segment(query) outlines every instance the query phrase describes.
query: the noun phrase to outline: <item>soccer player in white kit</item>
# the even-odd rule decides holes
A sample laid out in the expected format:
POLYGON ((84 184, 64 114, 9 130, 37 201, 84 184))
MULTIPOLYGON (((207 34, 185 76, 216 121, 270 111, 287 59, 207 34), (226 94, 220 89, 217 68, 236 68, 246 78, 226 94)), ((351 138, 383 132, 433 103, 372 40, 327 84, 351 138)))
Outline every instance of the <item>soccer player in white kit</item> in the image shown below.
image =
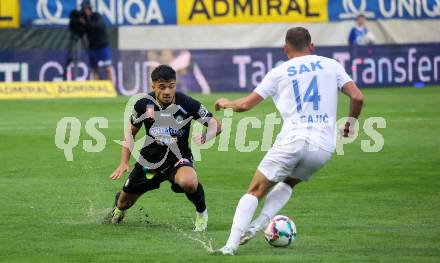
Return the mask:
MULTIPOLYGON (((312 54, 314 50, 314 45, 311 41, 311 37, 307 29, 300 27, 294 27, 287 31, 285 41, 284 50, 289 60, 270 71, 250 95, 233 101, 223 98, 218 99, 215 104, 216 110, 224 108, 230 108, 237 112, 241 112, 249 110, 268 97, 272 97, 275 105, 283 120, 283 126, 272 147, 267 153, 259 165, 251 182, 247 192, 240 200, 237 206, 233 221, 229 238, 225 246, 217 251, 222 254, 234 256, 240 244, 245 243, 255 236, 256 232, 262 229, 277 212, 287 203, 291 196, 293 187, 302 181, 306 181, 328 161, 335 149, 336 139, 336 126, 338 91, 343 91, 350 99, 349 117, 353 120, 358 118, 363 104, 363 96, 361 92, 339 63, 332 59, 312 54), (263 207, 259 216, 251 223, 255 211, 259 201, 270 189, 263 207)), ((343 136, 347 138, 354 123, 348 121, 343 130, 343 136)))

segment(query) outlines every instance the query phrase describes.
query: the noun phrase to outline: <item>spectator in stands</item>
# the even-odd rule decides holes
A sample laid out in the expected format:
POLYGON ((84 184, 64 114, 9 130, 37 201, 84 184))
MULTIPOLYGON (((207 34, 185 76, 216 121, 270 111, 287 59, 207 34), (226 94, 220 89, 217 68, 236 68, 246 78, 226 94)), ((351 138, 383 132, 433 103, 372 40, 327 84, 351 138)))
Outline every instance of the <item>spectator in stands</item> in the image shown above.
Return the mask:
POLYGON ((348 40, 349 44, 349 50, 351 58, 351 66, 347 71, 349 75, 353 75, 356 70, 356 66, 353 63, 355 58, 359 57, 362 50, 357 47, 368 45, 373 43, 375 38, 373 34, 369 32, 366 26, 366 18, 363 14, 359 14, 356 18, 356 25, 351 29, 348 40))
POLYGON ((351 46, 372 44, 374 41, 374 35, 370 32, 369 32, 367 27, 366 26, 366 18, 363 14, 359 14, 356 18, 356 25, 352 28, 350 32, 348 41, 351 46))
POLYGON ((104 69, 107 79, 114 83, 112 64, 111 51, 108 34, 106 28, 103 17, 97 12, 93 12, 92 7, 89 0, 84 0, 81 4, 81 13, 83 14, 80 21, 85 27, 85 31, 89 43, 88 50, 90 65, 92 68, 93 77, 96 81, 100 79, 99 73, 99 69, 104 69))

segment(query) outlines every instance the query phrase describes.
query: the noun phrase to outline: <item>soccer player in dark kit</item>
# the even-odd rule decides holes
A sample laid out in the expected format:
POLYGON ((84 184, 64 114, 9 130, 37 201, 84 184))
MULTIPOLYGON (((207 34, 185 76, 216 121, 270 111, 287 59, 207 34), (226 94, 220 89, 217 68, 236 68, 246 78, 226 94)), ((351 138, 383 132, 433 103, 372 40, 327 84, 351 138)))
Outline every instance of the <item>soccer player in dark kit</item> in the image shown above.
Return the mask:
POLYGON ((125 133, 120 164, 111 176, 113 180, 120 178, 125 171, 129 172, 129 161, 135 136, 144 125, 147 134, 146 139, 136 164, 125 183, 121 192, 117 193, 114 207, 110 215, 111 222, 115 224, 120 223, 124 217, 125 211, 131 207, 141 195, 151 190, 158 189, 163 181, 170 181, 173 192, 180 193, 185 193, 187 197, 196 207, 196 217, 194 231, 203 231, 207 230, 208 217, 203 186, 198 181, 196 173, 192 163, 192 154, 189 145, 189 135, 191 120, 196 120, 207 127, 202 134, 193 134, 193 140, 200 145, 221 133, 221 123, 198 101, 182 93, 176 91, 176 73, 171 67, 164 65, 159 65, 151 74, 153 92, 149 93, 136 102, 129 126, 125 133))

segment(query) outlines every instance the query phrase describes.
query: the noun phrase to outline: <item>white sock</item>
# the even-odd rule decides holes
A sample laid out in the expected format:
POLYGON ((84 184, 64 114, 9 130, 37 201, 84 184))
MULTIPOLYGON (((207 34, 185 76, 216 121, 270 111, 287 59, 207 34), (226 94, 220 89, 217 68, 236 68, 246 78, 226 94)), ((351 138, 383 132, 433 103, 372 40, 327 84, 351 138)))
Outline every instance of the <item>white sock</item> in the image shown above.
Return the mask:
POLYGON ((206 208, 204 211, 200 213, 196 211, 196 212, 199 217, 203 217, 208 215, 208 212, 206 208))
POLYGON ((254 227, 256 231, 258 231, 265 227, 269 220, 273 217, 283 208, 290 198, 292 194, 292 188, 287 184, 283 182, 280 182, 274 186, 272 190, 268 194, 263 207, 259 216, 251 223, 250 227, 254 227))
POLYGON ((252 219, 254 213, 258 205, 258 199, 254 195, 248 194, 244 194, 237 205, 234 217, 229 238, 226 244, 226 246, 231 248, 235 250, 239 247, 240 238, 243 232, 248 226, 252 219))

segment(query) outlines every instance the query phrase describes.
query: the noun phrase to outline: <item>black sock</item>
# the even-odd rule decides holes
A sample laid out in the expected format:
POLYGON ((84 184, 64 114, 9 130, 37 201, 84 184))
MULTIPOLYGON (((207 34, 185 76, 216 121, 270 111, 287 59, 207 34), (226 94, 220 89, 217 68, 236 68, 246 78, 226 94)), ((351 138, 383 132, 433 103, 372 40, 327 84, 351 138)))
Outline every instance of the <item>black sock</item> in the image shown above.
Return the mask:
POLYGON ((206 210, 205 197, 203 186, 199 183, 195 192, 190 194, 189 193, 185 193, 188 199, 195 205, 196 209, 196 211, 200 213, 206 210))

